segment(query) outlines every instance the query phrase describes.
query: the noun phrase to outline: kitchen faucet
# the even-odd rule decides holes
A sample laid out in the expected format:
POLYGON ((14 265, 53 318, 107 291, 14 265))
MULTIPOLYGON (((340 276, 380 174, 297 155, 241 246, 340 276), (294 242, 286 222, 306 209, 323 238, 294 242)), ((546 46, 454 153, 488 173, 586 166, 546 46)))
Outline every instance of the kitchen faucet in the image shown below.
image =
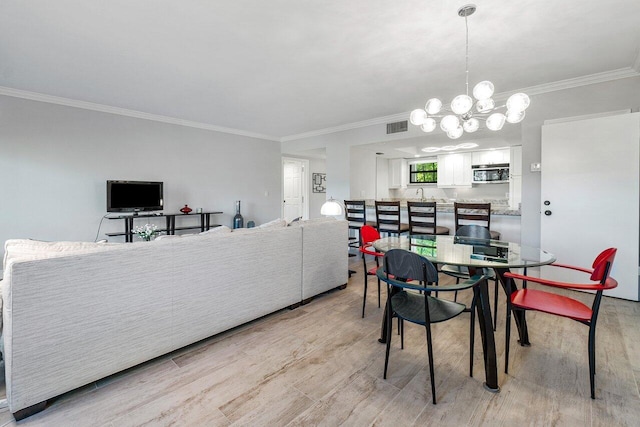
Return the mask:
POLYGON ((420 191, 421 193, 421 199, 419 200, 423 201, 425 200, 424 195, 424 189, 421 187, 419 187, 416 191, 416 196, 420 191))

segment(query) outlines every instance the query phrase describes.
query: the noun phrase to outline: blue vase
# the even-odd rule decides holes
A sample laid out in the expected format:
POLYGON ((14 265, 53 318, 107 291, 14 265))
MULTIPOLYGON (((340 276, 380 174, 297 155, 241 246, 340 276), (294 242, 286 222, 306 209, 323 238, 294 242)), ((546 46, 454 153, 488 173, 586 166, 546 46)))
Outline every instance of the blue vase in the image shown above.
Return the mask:
POLYGON ((242 228, 243 228, 243 218, 240 212, 240 202, 241 204, 240 200, 236 201, 236 213, 233 219, 233 229, 242 228))

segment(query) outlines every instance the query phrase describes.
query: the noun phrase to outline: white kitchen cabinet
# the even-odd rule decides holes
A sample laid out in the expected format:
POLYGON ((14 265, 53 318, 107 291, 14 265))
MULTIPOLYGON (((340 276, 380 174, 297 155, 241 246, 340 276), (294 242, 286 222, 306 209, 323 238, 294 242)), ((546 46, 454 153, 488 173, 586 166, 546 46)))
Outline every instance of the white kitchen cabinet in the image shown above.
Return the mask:
POLYGON ((461 187, 472 187, 472 174, 471 165, 472 157, 471 153, 457 153, 457 154, 438 155, 438 187, 442 188, 461 187))
POLYGON ((407 188, 408 176, 407 162, 403 159, 389 159, 389 188, 407 188))
POLYGON ((499 149, 482 151, 472 152, 472 165, 482 165, 501 164, 510 163, 510 151, 509 147, 504 149, 499 149))

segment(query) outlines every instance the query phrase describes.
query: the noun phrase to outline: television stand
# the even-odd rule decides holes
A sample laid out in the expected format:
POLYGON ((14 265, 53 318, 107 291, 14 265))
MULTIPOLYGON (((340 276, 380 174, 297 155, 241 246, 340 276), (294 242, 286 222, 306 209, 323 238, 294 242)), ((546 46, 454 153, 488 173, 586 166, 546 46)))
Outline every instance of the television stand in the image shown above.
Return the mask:
POLYGON ((160 232, 166 232, 167 235, 174 235, 176 230, 183 230, 198 229, 202 232, 218 226, 220 224, 211 224, 211 215, 222 214, 222 211, 213 211, 209 212, 184 214, 166 214, 160 213, 142 214, 138 212, 128 215, 123 215, 107 217, 109 219, 119 219, 124 220, 125 232, 107 233, 105 234, 110 237, 119 236, 125 236, 125 242, 133 242, 134 233, 133 230, 134 219, 143 218, 153 218, 164 217, 166 220, 166 228, 158 230, 160 232), (199 217, 199 224, 197 225, 176 227, 176 217, 199 217))

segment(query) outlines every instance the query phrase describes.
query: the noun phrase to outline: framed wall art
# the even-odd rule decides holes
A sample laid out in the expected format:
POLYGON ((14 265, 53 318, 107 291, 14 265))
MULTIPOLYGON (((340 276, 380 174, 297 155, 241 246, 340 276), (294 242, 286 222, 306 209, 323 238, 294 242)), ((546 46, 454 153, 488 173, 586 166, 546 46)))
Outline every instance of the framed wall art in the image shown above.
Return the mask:
POLYGON ((312 192, 315 193, 325 193, 326 191, 326 174, 324 173, 312 173, 312 192))

